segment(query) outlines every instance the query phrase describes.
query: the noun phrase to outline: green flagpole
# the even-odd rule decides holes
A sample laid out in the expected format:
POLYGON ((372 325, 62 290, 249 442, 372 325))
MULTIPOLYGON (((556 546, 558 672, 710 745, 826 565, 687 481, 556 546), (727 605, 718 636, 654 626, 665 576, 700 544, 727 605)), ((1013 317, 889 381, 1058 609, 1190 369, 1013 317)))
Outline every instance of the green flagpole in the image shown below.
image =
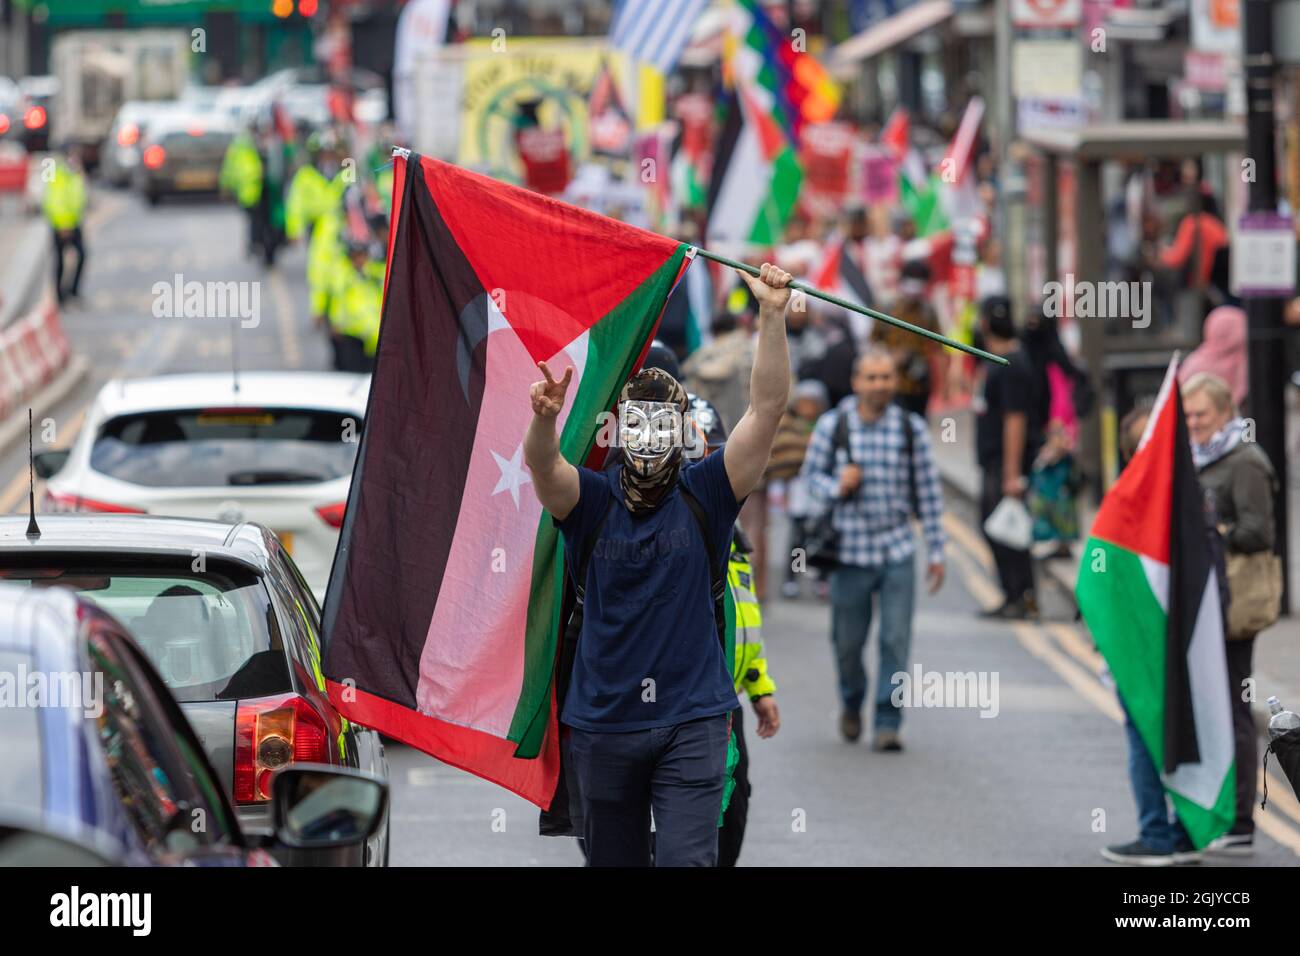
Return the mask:
MULTIPOLYGON (((1007 359, 901 320, 889 315, 849 301, 814 288, 798 280, 792 280, 789 287, 793 289, 851 311, 882 321, 995 364, 1010 365, 1007 359)), ((718 254, 696 246, 692 246, 695 253, 703 257, 756 276, 760 275, 760 268, 718 254)), ((414 154, 408 148, 393 146, 393 155, 409 160, 414 154)))
MULTIPOLYGON (((1008 365, 1007 359, 932 331, 914 325, 886 314, 814 288, 798 280, 792 280, 788 287, 810 296, 830 303, 845 309, 882 321, 995 364, 1008 365)), ((756 276, 760 274, 760 268, 697 247, 693 247, 697 255, 756 276)))

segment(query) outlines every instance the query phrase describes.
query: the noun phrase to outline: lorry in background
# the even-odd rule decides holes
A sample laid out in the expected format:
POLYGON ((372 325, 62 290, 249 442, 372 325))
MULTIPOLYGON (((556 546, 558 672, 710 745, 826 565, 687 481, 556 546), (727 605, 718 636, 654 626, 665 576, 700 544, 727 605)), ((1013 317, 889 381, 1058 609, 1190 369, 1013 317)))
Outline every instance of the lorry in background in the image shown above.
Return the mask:
POLYGON ((187 84, 189 74, 190 36, 186 30, 153 30, 83 30, 59 34, 53 41, 50 60, 59 85, 53 118, 52 141, 55 146, 79 145, 88 166, 97 164, 99 150, 121 105, 128 100, 175 100, 187 84))

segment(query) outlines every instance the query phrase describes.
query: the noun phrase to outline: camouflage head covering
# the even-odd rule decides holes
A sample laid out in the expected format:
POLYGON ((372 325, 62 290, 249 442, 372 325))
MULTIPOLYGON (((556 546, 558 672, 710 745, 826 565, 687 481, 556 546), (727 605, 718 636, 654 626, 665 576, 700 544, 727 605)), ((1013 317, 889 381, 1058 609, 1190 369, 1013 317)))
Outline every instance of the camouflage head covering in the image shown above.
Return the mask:
MULTIPOLYGON (((625 505, 632 514, 639 515, 652 512, 675 485, 680 471, 683 449, 679 442, 651 473, 646 474, 633 467, 624 448, 620 480, 625 505)), ((620 416, 623 403, 629 401, 672 403, 684 415, 687 409, 687 394, 685 388, 667 372, 657 368, 644 368, 630 379, 621 391, 619 398, 620 416)))

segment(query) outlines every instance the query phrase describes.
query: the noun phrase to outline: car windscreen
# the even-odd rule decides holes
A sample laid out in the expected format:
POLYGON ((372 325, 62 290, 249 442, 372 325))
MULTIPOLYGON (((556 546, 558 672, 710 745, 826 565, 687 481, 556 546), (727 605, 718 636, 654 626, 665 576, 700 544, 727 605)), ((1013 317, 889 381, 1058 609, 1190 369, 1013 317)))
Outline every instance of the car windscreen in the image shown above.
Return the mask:
POLYGON ((110 477, 148 487, 175 487, 246 486, 285 483, 315 483, 350 476, 359 442, 360 416, 344 412, 285 408, 260 409, 196 409, 128 414, 109 419, 100 430, 91 451, 90 468, 110 477))
POLYGON ((115 617, 131 633, 179 702, 223 700, 267 696, 293 690, 284 648, 267 592, 258 574, 237 566, 214 571, 211 561, 203 560, 208 570, 193 573, 189 557, 175 567, 161 567, 153 560, 140 567, 124 567, 121 562, 88 561, 70 555, 60 559, 40 558, 41 566, 33 566, 30 560, 15 568, 1 557, 0 580, 36 588, 56 586, 70 588, 115 617))

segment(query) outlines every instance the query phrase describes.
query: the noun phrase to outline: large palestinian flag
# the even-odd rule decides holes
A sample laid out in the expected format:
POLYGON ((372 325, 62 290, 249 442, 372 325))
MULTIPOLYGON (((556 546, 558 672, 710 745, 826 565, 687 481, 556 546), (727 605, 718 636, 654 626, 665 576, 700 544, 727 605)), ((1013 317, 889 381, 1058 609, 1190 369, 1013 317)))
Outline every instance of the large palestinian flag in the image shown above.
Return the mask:
POLYGON ((559 422, 561 451, 570 462, 597 464, 605 449, 595 446, 599 413, 613 408, 617 393, 644 353, 670 291, 686 264, 687 246, 414 153, 396 160, 394 207, 382 325, 365 426, 325 606, 325 672, 331 699, 345 716, 508 788, 545 809, 554 793, 559 765, 553 679, 563 588, 561 538, 534 493, 521 446, 531 415, 528 386, 539 378, 537 361, 576 369, 559 422))
POLYGON ((1175 375, 1176 361, 1170 365, 1138 451, 1103 500, 1090 533, 1076 586, 1079 608, 1116 681, 1122 699, 1140 733, 1192 841, 1199 849, 1229 829, 1235 815, 1235 773, 1230 694, 1224 648, 1224 625, 1215 568, 1209 547, 1202 494, 1195 474, 1175 375))

